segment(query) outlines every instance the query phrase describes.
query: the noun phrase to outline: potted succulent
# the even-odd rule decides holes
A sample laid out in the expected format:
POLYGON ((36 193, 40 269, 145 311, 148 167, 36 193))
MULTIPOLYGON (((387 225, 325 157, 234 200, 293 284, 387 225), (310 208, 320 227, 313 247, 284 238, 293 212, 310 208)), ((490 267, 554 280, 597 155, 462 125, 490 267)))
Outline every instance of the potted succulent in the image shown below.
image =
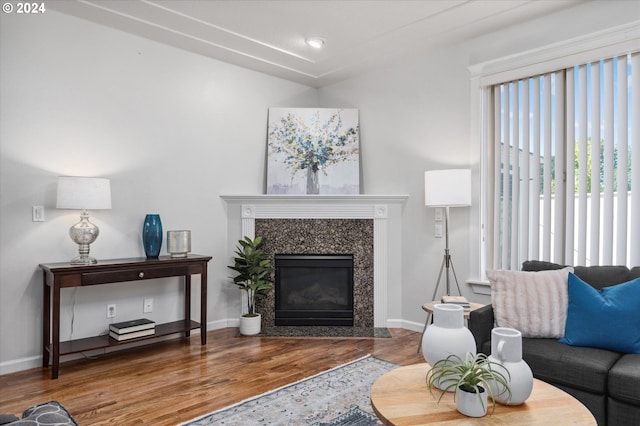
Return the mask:
POLYGON ((495 408, 494 396, 507 393, 507 401, 511 396, 508 373, 505 369, 496 370, 499 364, 489 360, 485 354, 481 353, 474 355, 468 352, 464 359, 454 354, 435 363, 427 373, 426 380, 431 393, 436 385, 441 392, 438 403, 446 392, 455 391, 454 398, 458 412, 470 417, 481 417, 487 414, 487 401, 490 396, 492 403, 492 413, 495 408), (506 376, 500 371, 506 371, 506 376), (495 390, 499 392, 494 395, 495 390))
POLYGON ((255 312, 255 306, 256 298, 264 296, 265 292, 274 287, 270 281, 270 276, 273 271, 273 267, 268 255, 260 248, 263 243, 263 238, 258 236, 253 239, 246 237, 240 240, 235 252, 234 265, 228 267, 238 273, 233 279, 233 282, 242 290, 246 292, 247 298, 247 312, 242 315, 240 319, 240 333, 244 335, 254 335, 260 333, 261 329, 261 315, 255 312))

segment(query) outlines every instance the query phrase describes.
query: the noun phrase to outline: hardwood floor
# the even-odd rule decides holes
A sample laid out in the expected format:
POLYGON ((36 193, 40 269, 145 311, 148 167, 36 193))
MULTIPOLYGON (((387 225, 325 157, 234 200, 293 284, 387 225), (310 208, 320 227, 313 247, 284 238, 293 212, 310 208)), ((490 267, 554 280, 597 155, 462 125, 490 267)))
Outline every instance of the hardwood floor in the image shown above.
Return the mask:
POLYGON ((50 370, 39 368, 0 376, 0 413, 12 413, 19 416, 27 408, 38 403, 54 400, 61 402, 81 425, 131 425, 136 424, 173 425, 326 370, 368 354, 402 365, 424 362, 422 355, 416 353, 420 333, 399 329, 391 329, 392 338, 347 338, 279 338, 237 337, 237 327, 208 332, 208 344, 203 347, 197 334, 188 339, 171 340, 143 347, 101 356, 96 359, 82 359, 61 364, 59 379, 50 380, 50 370))

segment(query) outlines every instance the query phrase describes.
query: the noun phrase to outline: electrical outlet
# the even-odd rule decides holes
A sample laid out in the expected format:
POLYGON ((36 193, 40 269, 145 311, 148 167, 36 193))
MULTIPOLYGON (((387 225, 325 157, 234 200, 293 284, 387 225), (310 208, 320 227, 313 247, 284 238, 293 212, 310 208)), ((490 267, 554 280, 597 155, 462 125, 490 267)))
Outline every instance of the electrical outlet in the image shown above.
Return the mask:
POLYGON ((107 318, 115 318, 116 316, 116 306, 115 304, 111 304, 107 306, 107 318))
POLYGON ((143 306, 143 313, 151 313, 153 310, 153 299, 151 298, 147 298, 149 299, 144 299, 143 306))

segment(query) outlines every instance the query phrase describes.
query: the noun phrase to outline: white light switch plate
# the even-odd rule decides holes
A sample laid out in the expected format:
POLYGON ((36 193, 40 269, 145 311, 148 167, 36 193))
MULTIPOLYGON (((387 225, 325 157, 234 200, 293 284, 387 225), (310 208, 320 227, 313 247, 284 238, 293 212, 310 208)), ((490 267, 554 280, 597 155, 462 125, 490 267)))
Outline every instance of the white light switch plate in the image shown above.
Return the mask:
POLYGON ((434 233, 436 238, 442 238, 443 236, 443 224, 441 223, 436 223, 435 226, 435 233, 434 233))
POLYGON ((443 208, 441 207, 437 207, 439 208, 435 208, 435 221, 439 222, 443 220, 443 208))
POLYGON ((32 221, 35 222, 44 222, 45 218, 45 213, 44 206, 32 206, 32 221))

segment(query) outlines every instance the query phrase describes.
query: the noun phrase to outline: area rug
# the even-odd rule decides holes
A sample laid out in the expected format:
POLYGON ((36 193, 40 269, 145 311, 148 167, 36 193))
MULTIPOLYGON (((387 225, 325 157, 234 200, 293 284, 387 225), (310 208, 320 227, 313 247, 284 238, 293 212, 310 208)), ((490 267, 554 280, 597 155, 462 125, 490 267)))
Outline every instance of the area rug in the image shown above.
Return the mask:
POLYGON ((180 426, 209 426, 213 425, 236 426, 261 425, 296 426, 300 425, 325 426, 361 426, 380 425, 370 405, 370 389, 377 378, 399 366, 369 355, 362 358, 241 402, 181 424, 180 426))
POLYGON ((255 336, 262 337, 317 337, 372 338, 391 338, 392 336, 387 328, 357 327, 322 326, 274 326, 270 327, 263 327, 261 332, 255 336))

